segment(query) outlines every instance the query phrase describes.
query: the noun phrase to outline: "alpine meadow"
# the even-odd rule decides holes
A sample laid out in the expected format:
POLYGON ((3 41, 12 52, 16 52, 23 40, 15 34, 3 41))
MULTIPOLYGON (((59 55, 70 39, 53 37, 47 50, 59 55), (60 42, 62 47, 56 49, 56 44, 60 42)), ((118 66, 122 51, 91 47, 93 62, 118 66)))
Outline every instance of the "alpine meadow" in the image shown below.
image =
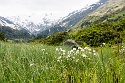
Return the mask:
MULTIPOLYGON (((79 10, 74 11, 70 13, 66 16, 57 20, 52 20, 48 18, 49 14, 45 14, 42 19, 41 23, 34 21, 41 19, 40 17, 35 19, 33 18, 37 15, 33 14, 22 19, 21 16, 14 16, 10 17, 0 16, 0 83, 125 83, 125 24, 125 0, 98 0, 97 2, 87 6, 79 10)), ((37 3, 38 7, 44 7, 38 5, 43 3, 47 1, 37 1, 39 0, 33 1, 27 1, 27 6, 24 4, 23 6, 30 8, 30 4, 35 5, 31 8, 37 8, 35 3, 37 3)), ((20 4, 20 8, 23 2, 19 0, 20 4)), ((50 18, 54 18, 53 13, 49 15, 53 17, 50 18)), ((48 8, 52 6, 44 6, 48 8)), ((70 7, 73 7, 72 3, 70 7)))

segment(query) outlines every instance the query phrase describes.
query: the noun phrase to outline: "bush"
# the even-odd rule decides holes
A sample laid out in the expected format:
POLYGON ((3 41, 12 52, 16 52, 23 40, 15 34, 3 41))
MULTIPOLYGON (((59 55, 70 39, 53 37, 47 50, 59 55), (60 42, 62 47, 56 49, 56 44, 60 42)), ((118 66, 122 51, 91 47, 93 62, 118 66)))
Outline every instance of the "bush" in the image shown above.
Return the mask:
POLYGON ((88 45, 93 46, 99 46, 103 43, 107 43, 111 44, 122 43, 122 42, 125 38, 125 32, 124 34, 125 30, 125 18, 121 19, 123 20, 117 22, 101 23, 95 24, 88 27, 84 28, 83 29, 78 31, 78 32, 73 34, 73 32, 70 37, 73 37, 71 38, 77 41, 81 41, 84 42, 88 45))
POLYGON ((54 34, 45 38, 41 38, 40 40, 32 41, 34 42, 38 42, 43 44, 52 45, 56 46, 62 44, 60 43, 64 43, 62 42, 69 38, 69 36, 67 32, 60 32, 55 34, 54 34))
POLYGON ((4 34, 0 32, 0 41, 6 41, 7 38, 6 38, 4 34))

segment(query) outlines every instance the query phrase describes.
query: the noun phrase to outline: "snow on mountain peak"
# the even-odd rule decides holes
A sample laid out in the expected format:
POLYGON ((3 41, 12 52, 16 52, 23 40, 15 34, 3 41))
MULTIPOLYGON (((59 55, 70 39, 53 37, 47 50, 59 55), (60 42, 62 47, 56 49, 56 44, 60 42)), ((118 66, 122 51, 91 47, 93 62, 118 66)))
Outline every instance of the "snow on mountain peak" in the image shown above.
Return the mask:
POLYGON ((54 21, 53 19, 52 21, 52 14, 46 14, 43 16, 44 15, 33 14, 31 15, 27 15, 19 16, 15 16, 7 17, 7 19, 8 19, 17 25, 19 25, 26 29, 27 30, 31 33, 36 34, 40 31, 42 31, 51 27, 51 26, 54 21))

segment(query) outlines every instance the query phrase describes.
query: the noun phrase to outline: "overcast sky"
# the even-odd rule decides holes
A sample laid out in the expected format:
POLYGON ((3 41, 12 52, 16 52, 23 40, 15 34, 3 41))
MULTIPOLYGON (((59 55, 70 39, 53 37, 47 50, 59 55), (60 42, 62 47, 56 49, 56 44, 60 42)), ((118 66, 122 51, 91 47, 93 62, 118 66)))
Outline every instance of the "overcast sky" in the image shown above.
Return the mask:
POLYGON ((82 8, 88 4, 89 5, 98 1, 100 0, 0 0, 0 16, 10 16, 25 15, 40 14, 41 14, 41 15, 46 13, 48 14, 52 13, 55 16, 60 17, 65 16, 69 13, 71 12, 82 8))

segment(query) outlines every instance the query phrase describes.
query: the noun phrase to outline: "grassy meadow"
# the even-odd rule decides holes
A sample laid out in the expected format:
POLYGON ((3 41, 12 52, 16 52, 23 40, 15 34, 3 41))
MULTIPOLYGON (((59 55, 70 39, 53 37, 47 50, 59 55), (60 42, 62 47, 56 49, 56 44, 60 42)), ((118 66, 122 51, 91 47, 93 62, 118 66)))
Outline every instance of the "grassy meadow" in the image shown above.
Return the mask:
POLYGON ((123 44, 110 47, 105 45, 105 43, 103 44, 99 47, 94 48, 90 47, 83 47, 85 48, 78 47, 78 49, 64 46, 48 46, 40 44, 16 44, 10 43, 0 42, 0 83, 125 83, 125 70, 124 72, 125 66, 125 48, 123 44))

